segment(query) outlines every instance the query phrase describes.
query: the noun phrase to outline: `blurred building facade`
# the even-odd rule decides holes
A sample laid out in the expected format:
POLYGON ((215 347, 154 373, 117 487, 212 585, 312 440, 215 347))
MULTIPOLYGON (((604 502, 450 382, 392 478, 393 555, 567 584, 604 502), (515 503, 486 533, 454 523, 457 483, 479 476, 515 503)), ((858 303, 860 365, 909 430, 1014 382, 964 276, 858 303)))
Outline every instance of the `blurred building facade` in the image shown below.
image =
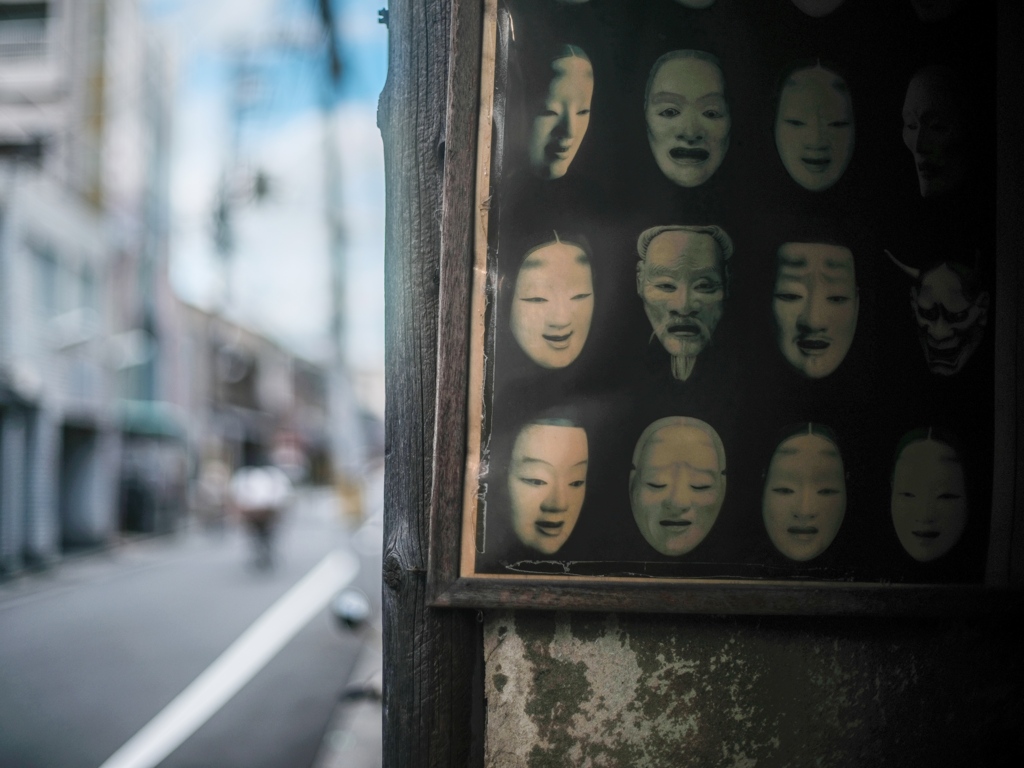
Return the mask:
POLYGON ((168 280, 170 142, 173 83, 168 59, 143 22, 139 0, 0 0, 0 577, 58 561, 69 550, 105 545, 125 531, 164 532, 174 530, 182 519, 204 467, 213 462, 225 473, 245 464, 272 462, 283 466, 297 480, 350 484, 383 449, 382 422, 361 409, 340 358, 321 365, 302 359, 272 341, 221 316, 178 301, 168 280))
MULTIPOLYGON (((173 302, 165 276, 168 186, 167 149, 170 102, 169 69, 159 48, 146 33, 136 0, 49 0, 45 2, 0 1, 0 574, 55 561, 67 549, 104 543, 120 528, 122 465, 136 429, 128 403, 158 401, 162 346, 161 307, 173 302)), ((170 439, 178 429, 165 422, 159 427, 170 439)))
POLYGON ((270 339, 213 313, 182 303, 177 314, 178 328, 172 354, 171 399, 181 407, 188 430, 188 441, 198 465, 215 461, 232 470, 245 465, 277 464, 288 472, 293 481, 329 482, 330 478, 330 437, 329 370, 301 358, 270 339))

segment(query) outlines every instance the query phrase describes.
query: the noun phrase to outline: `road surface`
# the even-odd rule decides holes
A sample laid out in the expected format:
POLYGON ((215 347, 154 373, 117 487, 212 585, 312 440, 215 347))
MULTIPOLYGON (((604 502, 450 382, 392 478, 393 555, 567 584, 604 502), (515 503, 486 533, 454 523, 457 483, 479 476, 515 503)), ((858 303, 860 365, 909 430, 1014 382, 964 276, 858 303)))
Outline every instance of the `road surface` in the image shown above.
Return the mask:
MULTIPOLYGON (((363 648, 362 638, 338 630, 325 605, 331 594, 348 582, 363 589, 379 612, 379 541, 375 543, 373 528, 353 533, 340 517, 333 496, 327 491, 303 492, 279 533, 276 568, 264 572, 253 567, 245 533, 231 525, 220 535, 193 529, 175 536, 137 541, 64 563, 51 571, 0 585, 0 765, 24 768, 86 768, 207 767, 288 768, 313 764, 340 691, 344 691, 363 648), (211 710, 201 723, 186 722, 205 707, 211 710)), ((376 499, 379 477, 371 479, 369 498, 376 499)))

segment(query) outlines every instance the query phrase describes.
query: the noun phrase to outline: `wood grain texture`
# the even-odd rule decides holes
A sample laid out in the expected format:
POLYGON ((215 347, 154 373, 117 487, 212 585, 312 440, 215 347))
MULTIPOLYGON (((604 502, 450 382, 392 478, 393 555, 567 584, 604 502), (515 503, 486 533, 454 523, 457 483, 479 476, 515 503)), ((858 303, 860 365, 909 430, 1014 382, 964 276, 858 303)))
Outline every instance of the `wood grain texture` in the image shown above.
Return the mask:
MULTIPOLYGON (((377 115, 385 147, 386 205, 386 412, 387 446, 384 521, 385 530, 383 608, 384 686, 384 766, 462 766, 470 763, 474 662, 481 646, 475 612, 430 609, 427 605, 427 571, 431 485, 433 470, 439 298, 442 245, 462 238, 456 216, 451 226, 442 227, 444 190, 459 181, 446 174, 445 147, 457 145, 464 133, 458 125, 448 138, 446 116, 465 108, 458 96, 449 104, 450 83, 460 78, 449 70, 468 19, 471 26, 475 4, 450 0, 395 0, 389 7, 389 73, 377 115)), ((458 319, 446 319, 440 326, 441 334, 458 333, 458 319)), ((459 161, 452 164, 472 172, 472 162, 459 161)))
POLYGON ((457 575, 460 548, 467 428, 467 389, 469 385, 470 303, 473 281, 475 214, 476 208, 478 108, 480 85, 480 41, 482 21, 482 3, 460 3, 464 11, 454 16, 451 75, 449 84, 448 129, 446 151, 444 211, 442 223, 442 246, 437 395, 437 424, 431 506, 431 537, 430 586, 433 593, 440 574, 447 580, 457 575))
POLYGON ((1019 590, 994 589, 978 586, 887 585, 823 585, 816 583, 747 583, 723 585, 721 581, 693 582, 668 586, 646 580, 618 579, 612 582, 533 578, 528 581, 497 578, 462 578, 452 583, 447 591, 436 595, 436 605, 456 607, 489 607, 634 613, 662 613, 762 615, 936 617, 976 617, 1019 620, 1024 614, 1024 594, 1019 590))

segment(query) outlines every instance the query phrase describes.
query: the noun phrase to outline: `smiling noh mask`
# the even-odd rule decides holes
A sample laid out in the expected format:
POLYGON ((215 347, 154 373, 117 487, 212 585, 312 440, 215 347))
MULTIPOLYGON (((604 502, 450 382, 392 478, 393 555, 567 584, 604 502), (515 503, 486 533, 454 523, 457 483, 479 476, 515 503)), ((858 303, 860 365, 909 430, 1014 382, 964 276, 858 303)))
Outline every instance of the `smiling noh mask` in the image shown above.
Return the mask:
POLYGON ((782 162, 792 179, 809 191, 823 191, 834 185, 844 173, 852 157, 854 146, 854 119, 849 89, 845 81, 837 74, 818 65, 794 70, 785 80, 780 93, 775 125, 776 145, 782 162))
POLYGON ((594 83, 593 68, 587 55, 580 47, 567 45, 562 47, 547 72, 550 77, 546 91, 536 108, 530 125, 527 151, 530 167, 534 174, 543 179, 558 179, 566 174, 578 151, 589 126, 594 83))
POLYGON ((694 418, 676 416, 659 419, 645 429, 635 447, 629 482, 631 505, 636 523, 645 540, 662 555, 677 556, 689 553, 705 539, 718 517, 726 492, 726 463, 724 447, 718 434, 709 424, 694 418))
POLYGON ((820 425, 808 423, 797 427, 777 447, 772 457, 766 477, 762 507, 764 524, 771 542, 781 554, 793 561, 804 562, 818 557, 831 545, 837 535, 845 515, 847 498, 844 467, 836 441, 830 430, 820 425))
POLYGON ((731 118, 726 98, 724 77, 717 58, 707 52, 691 50, 677 50, 664 55, 654 64, 648 82, 645 97, 645 114, 651 151, 659 168, 668 179, 682 187, 696 187, 707 181, 718 169, 724 160, 730 142, 731 118))
POLYGON ((594 292, 590 259, 582 246, 572 242, 558 240, 555 232, 555 240, 536 247, 527 253, 517 275, 510 318, 512 334, 523 351, 539 366, 550 369, 565 368, 579 356, 588 337, 594 308, 594 292))
POLYGON ((933 430, 910 432, 901 441, 892 475, 891 513, 896 534, 905 551, 918 562, 930 562, 948 553, 960 540, 967 523, 968 509, 963 466, 958 452, 947 442, 933 436, 933 430))
POLYGON ((911 289, 911 308, 917 324, 919 342, 924 353, 926 364, 931 373, 942 376, 951 376, 960 372, 983 341, 990 302, 990 293, 980 288, 976 270, 951 261, 944 261, 924 269, 917 269, 906 266, 887 250, 888 258, 915 281, 911 289))
POLYGON ((563 546, 576 526, 584 502, 588 459, 588 444, 586 431, 570 419, 539 419, 523 426, 514 443, 508 477, 508 490, 510 498, 513 528, 518 539, 525 545, 543 554, 554 554, 563 546))

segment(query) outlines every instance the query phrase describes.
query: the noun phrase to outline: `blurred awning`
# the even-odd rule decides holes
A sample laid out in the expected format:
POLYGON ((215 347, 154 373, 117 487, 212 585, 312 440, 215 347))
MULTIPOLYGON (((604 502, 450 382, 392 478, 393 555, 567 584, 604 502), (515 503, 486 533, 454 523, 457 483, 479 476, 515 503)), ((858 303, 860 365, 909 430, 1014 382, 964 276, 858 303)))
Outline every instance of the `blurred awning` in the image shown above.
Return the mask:
POLYGON ((122 400, 120 406, 122 432, 138 436, 161 437, 184 441, 187 435, 184 415, 179 407, 171 403, 162 401, 122 400))

